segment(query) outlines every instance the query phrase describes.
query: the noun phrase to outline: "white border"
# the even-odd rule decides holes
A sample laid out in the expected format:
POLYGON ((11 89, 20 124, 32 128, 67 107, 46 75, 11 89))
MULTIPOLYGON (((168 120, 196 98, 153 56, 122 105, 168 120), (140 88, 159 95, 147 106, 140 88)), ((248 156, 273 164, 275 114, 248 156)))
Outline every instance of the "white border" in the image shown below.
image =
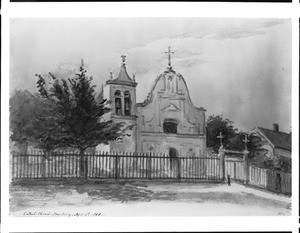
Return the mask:
POLYGON ((1 153, 2 157, 1 182, 1 232, 49 232, 56 231, 60 232, 87 231, 185 231, 289 231, 298 232, 299 194, 299 164, 299 130, 299 88, 299 22, 300 8, 298 2, 289 3, 265 3, 261 4, 257 3, 149 3, 9 3, 4 0, 2 10, 2 79, 1 102, 1 153), (293 158, 293 187, 292 216, 264 217, 141 217, 131 217, 65 218, 24 218, 9 217, 8 166, 8 137, 9 133, 8 126, 9 56, 9 19, 14 17, 221 17, 270 18, 292 18, 293 32, 292 96, 293 158))

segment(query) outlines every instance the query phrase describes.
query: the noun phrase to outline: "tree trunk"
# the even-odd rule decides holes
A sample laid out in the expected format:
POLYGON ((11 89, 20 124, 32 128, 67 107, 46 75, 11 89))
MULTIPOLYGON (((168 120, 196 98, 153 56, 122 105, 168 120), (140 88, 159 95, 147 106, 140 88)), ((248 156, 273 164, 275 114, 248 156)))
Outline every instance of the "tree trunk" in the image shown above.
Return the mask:
POLYGON ((87 159, 85 155, 84 154, 84 149, 80 149, 80 178, 88 179, 87 178, 87 159))

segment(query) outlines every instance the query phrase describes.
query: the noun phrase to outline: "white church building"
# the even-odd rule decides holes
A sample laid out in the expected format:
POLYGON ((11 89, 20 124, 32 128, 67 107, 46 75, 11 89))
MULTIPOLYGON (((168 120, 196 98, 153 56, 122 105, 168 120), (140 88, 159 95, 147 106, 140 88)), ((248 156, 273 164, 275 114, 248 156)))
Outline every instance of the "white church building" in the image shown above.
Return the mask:
POLYGON ((147 97, 142 103, 136 103, 136 89, 138 84, 135 80, 135 76, 130 77, 127 72, 126 61, 126 56, 122 56, 122 62, 117 75, 114 78, 111 72, 110 77, 106 82, 98 98, 111 100, 109 106, 112 110, 107 117, 116 122, 124 122, 130 125, 134 125, 133 129, 128 131, 131 136, 125 137, 120 141, 115 141, 104 147, 100 144, 96 150, 118 151, 125 152, 158 152, 167 154, 171 157, 184 156, 206 156, 205 108, 194 106, 190 97, 186 81, 182 75, 174 70, 171 65, 171 52, 169 46, 168 57, 168 65, 164 71, 156 77, 147 97))

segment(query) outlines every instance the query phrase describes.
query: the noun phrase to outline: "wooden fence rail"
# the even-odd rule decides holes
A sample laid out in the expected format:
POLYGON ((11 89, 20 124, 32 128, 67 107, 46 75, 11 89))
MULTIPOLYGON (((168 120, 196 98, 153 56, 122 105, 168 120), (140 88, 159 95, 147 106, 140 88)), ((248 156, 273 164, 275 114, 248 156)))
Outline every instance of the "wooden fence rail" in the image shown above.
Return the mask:
MULTIPOLYGON (((222 173, 223 169, 219 157, 183 157, 171 158, 167 155, 159 153, 131 153, 109 152, 86 153, 82 161, 79 153, 71 152, 62 152, 52 153, 46 156, 39 152, 27 154, 20 154, 16 153, 12 155, 11 166, 12 176, 12 180, 29 179, 73 178, 100 179, 135 179, 162 180, 166 179, 187 182, 220 182, 223 180, 222 173), (85 175, 83 178, 80 170, 81 164, 84 160, 85 175)), ((247 171, 250 185, 276 192, 278 192, 276 184, 279 175, 281 180, 279 192, 290 195, 291 193, 291 174, 283 172, 260 168, 253 165, 249 165, 249 169, 245 170, 243 160, 226 158, 224 163, 226 176, 229 175, 233 181, 241 182, 245 180, 245 175, 247 171)))
POLYGON ((291 193, 291 173, 287 173, 285 172, 267 169, 256 167, 252 165, 250 165, 249 172, 249 184, 255 186, 262 188, 267 189, 274 192, 278 192, 290 195, 291 193), (280 177, 279 181, 281 183, 277 184, 278 175, 280 177))
MULTIPOLYGON (((171 159, 170 157, 164 154, 154 153, 103 153, 84 154, 84 166, 86 170, 86 178, 92 178, 103 179, 107 178, 122 179, 128 179, 132 178, 139 179, 174 179, 184 181, 208 181, 217 182, 221 181, 220 176, 220 163, 218 158, 206 157, 180 157, 171 159)), ((55 153, 45 156, 41 153, 35 153, 33 154, 13 154, 12 161, 12 178, 17 179, 34 178, 32 179, 47 178, 82 178, 80 172, 80 155, 77 153, 63 153, 61 154, 55 153)))

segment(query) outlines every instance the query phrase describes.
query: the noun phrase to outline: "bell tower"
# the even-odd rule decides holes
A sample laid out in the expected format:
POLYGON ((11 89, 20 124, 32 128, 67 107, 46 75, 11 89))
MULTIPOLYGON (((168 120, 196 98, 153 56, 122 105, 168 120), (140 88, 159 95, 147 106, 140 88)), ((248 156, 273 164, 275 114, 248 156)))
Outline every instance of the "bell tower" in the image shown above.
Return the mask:
POLYGON ((125 132, 131 136, 125 136, 121 141, 111 142, 109 146, 109 150, 112 151, 132 152, 136 151, 136 139, 137 129, 136 125, 137 121, 136 94, 136 89, 137 83, 135 80, 135 74, 131 77, 128 75, 126 67, 126 56, 122 54, 121 59, 121 65, 118 72, 115 77, 113 75, 111 71, 110 75, 109 80, 106 81, 106 85, 103 91, 103 98, 110 100, 110 106, 109 106, 112 110, 110 113, 110 119, 117 123, 118 122, 124 122, 125 126, 133 126, 125 132))

